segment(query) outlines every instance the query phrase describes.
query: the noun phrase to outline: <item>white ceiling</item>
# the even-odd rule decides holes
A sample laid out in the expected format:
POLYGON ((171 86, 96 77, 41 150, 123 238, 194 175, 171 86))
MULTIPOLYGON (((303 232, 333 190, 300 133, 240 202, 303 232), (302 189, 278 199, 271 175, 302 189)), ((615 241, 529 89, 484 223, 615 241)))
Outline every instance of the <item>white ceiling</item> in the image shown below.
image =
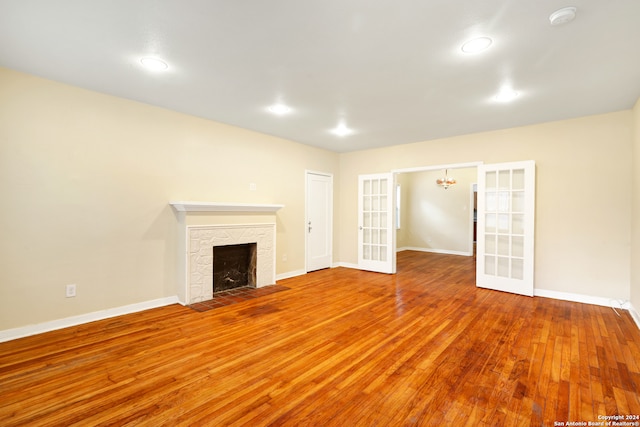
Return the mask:
POLYGON ((352 0, 0 0, 0 65, 82 87, 246 128, 339 152, 344 152, 629 109, 640 96, 640 0, 631 0, 352 0), (464 54, 459 48, 464 41, 479 35, 493 38, 492 46, 480 54, 464 54), (578 7, 576 20, 561 26, 550 26, 548 16, 565 5, 578 7), (153 73, 141 68, 139 61, 142 56, 159 56, 170 65, 165 73, 153 73), (496 102, 493 97, 504 83, 512 86, 520 95, 511 104, 496 102), (292 107, 291 113, 280 117, 268 112, 267 106, 280 101, 292 107), (340 138, 329 131, 342 121, 355 132, 340 138))

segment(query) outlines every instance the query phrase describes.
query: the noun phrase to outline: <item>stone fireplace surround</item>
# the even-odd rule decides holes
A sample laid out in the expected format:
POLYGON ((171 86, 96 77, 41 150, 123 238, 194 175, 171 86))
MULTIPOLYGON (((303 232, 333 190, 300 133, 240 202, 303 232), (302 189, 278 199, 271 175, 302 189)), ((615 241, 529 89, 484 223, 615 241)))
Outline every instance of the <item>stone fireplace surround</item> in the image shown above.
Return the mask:
POLYGON ((179 250, 180 256, 180 275, 184 278, 179 281, 178 297, 181 302, 186 305, 208 300, 213 297, 213 246, 250 243, 256 243, 257 260, 256 265, 256 288, 274 284, 276 280, 276 235, 275 212, 285 205, 206 202, 170 202, 177 214, 180 227, 181 243, 179 250), (187 217, 189 213, 205 214, 211 212, 210 225, 190 225, 187 217), (244 214, 258 214, 263 221, 266 215, 269 222, 261 223, 235 223, 237 217, 244 214))
POLYGON ((275 224, 239 224, 230 225, 188 226, 187 273, 187 299, 189 304, 205 301, 213 298, 213 247, 218 246, 252 243, 256 243, 256 287, 261 287, 275 283, 275 224))

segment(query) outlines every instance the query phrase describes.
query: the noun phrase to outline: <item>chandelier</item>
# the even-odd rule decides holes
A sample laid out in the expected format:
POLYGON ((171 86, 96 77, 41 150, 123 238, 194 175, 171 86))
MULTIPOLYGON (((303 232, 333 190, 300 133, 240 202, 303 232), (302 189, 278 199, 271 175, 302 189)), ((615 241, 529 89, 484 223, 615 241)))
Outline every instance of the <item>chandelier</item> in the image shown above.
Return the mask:
POLYGON ((445 170, 445 174, 444 178, 440 178, 436 181, 438 185, 442 186, 444 189, 448 189, 452 185, 456 184, 456 180, 454 178, 448 177, 446 168, 445 170))

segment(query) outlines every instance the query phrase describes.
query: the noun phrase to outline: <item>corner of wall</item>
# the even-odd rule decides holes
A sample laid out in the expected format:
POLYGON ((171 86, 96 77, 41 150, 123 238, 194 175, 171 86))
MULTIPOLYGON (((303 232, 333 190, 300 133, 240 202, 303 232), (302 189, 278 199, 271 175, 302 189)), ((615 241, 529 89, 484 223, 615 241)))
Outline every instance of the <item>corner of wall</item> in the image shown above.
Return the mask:
MULTIPOLYGON (((636 103, 632 111, 633 120, 632 129, 632 192, 631 196, 632 208, 631 238, 630 271, 630 299, 633 307, 640 307, 640 97, 636 103)), ((634 319, 640 328, 640 318, 636 311, 634 319)))
POLYGON ((629 312, 637 327, 640 329, 640 315, 633 305, 634 304, 630 304, 629 311, 629 312))

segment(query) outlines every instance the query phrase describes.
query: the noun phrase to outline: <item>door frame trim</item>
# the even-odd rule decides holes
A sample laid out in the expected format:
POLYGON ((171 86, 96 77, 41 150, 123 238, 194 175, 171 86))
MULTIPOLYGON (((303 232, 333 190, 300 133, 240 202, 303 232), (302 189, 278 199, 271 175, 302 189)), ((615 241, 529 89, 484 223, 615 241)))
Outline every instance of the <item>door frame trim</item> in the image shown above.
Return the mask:
POLYGON ((420 172, 427 171, 437 170, 442 169, 458 169, 465 168, 476 167, 485 163, 484 161, 474 161, 476 162, 458 163, 454 163, 437 165, 417 167, 410 168, 396 169, 392 169, 391 172, 395 174, 402 173, 420 172))

